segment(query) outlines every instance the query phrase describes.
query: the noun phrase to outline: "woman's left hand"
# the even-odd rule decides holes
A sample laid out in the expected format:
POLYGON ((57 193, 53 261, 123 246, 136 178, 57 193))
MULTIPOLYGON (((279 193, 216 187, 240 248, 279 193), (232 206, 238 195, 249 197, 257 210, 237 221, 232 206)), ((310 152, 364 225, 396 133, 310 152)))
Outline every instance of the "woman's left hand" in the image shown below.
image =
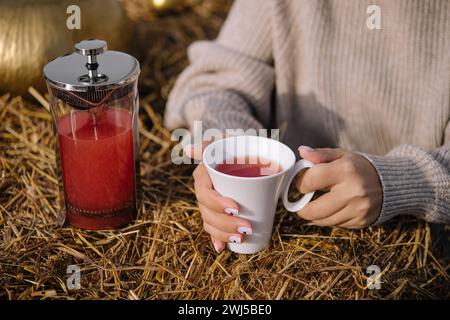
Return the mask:
POLYGON ((297 188, 302 193, 326 189, 330 189, 330 191, 306 205, 298 214, 302 219, 310 221, 313 225, 326 226, 334 226, 353 229, 367 227, 376 221, 380 214, 382 203, 382 187, 377 172, 371 163, 365 157, 343 149, 312 149, 308 147, 302 146, 298 149, 301 157, 317 164, 305 172, 297 181, 297 188))

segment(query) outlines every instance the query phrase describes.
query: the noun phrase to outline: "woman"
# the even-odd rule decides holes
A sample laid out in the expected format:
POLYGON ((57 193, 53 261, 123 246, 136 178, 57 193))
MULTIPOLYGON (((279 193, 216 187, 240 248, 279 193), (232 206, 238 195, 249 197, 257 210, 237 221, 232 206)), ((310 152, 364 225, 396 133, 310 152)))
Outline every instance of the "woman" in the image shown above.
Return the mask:
MULTIPOLYGON (((280 128, 282 140, 292 148, 299 149, 300 156, 319 164, 306 172, 297 185, 301 193, 329 188, 330 192, 311 202, 297 214, 317 225, 357 228, 380 224, 398 215, 411 214, 434 223, 450 223, 450 3, 446 0, 376 0, 378 11, 370 12, 371 0, 237 0, 216 41, 199 41, 189 48, 190 66, 182 73, 172 92, 166 109, 165 122, 168 127, 192 126, 193 121, 201 119, 203 129, 252 128, 280 128), (368 19, 378 19, 382 28, 371 28, 368 19)), ((196 194, 206 231, 210 234, 215 248, 219 253, 231 236, 245 242, 245 234, 251 233, 251 223, 238 217, 240 207, 231 199, 221 197, 214 189, 204 167, 200 164, 194 172, 196 194)), ((200 146, 192 145, 188 152, 198 156, 200 146)))

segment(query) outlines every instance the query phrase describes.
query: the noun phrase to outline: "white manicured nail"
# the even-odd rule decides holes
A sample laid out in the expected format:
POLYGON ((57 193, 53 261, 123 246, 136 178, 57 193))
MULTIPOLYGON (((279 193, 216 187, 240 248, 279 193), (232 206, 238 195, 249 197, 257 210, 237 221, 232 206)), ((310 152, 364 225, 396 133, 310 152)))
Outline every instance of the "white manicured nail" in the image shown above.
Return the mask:
POLYGON ((252 229, 248 227, 240 227, 236 230, 241 234, 246 235, 251 235, 252 233, 252 229))
POLYGON ((229 214, 233 216, 238 216, 239 214, 238 210, 233 208, 225 208, 224 211, 228 214, 229 214))
POLYGON ((233 243, 240 244, 241 242, 241 241, 240 237, 236 236, 230 236, 229 239, 229 241, 233 243))

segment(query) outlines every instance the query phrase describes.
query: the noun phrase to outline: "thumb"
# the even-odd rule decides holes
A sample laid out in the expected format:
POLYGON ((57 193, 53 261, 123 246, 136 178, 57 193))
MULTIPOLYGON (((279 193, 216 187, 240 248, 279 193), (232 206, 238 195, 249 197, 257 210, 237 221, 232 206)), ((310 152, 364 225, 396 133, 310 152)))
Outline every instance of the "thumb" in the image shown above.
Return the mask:
POLYGON ((319 148, 315 149, 305 146, 300 146, 298 150, 301 157, 312 162, 316 164, 319 163, 328 163, 336 160, 342 157, 348 152, 343 149, 337 148, 319 148))
POLYGON ((210 142, 200 142, 202 143, 190 144, 189 144, 183 147, 183 151, 186 155, 192 159, 198 160, 202 160, 203 151, 210 142))

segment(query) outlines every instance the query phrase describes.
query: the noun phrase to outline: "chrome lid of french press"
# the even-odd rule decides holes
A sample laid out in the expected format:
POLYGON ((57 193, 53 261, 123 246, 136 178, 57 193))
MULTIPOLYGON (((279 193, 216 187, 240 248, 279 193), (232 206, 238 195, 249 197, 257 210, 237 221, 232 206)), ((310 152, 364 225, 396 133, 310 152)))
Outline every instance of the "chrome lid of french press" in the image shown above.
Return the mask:
POLYGON ((98 73, 98 67, 97 56, 104 53, 107 49, 107 43, 102 40, 89 40, 87 41, 83 41, 75 45, 75 52, 87 57, 86 67, 88 71, 88 74, 82 75, 77 79, 81 82, 88 85, 90 84, 101 83, 106 81, 110 78, 104 74, 98 73))
POLYGON ((95 90, 110 90, 127 84, 136 80, 140 72, 140 66, 138 61, 132 56, 122 52, 107 50, 107 42, 100 40, 86 40, 75 44, 75 52, 57 58, 47 64, 44 68, 44 74, 47 81, 52 85, 63 90, 85 92, 95 90))

